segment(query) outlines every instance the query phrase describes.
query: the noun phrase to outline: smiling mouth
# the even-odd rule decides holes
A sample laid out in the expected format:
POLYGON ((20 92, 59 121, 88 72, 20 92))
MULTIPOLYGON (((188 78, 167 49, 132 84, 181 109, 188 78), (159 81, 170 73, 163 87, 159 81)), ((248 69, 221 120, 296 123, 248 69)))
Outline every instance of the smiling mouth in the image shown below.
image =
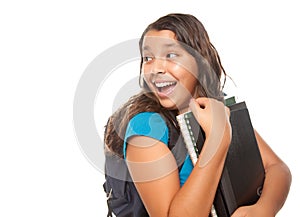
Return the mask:
POLYGON ((157 90, 160 95, 168 95, 172 93, 175 88, 175 87, 177 83, 176 81, 164 81, 160 82, 157 81, 153 82, 153 83, 157 90))

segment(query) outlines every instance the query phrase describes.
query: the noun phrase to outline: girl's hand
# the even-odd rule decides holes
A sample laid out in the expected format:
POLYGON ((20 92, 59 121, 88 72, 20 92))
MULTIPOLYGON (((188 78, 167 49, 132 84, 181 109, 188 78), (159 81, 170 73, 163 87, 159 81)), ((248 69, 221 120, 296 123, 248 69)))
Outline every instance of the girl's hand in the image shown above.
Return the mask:
POLYGON ((190 103, 190 107, 196 119, 203 129, 205 133, 205 143, 198 158, 200 167, 205 167, 215 155, 220 148, 222 148, 223 157, 218 159, 225 159, 227 151, 231 142, 231 126, 229 118, 230 112, 228 108, 224 106, 224 104, 214 99, 206 98, 197 98, 196 100, 192 99, 190 103))
POLYGON ((258 206, 258 204, 255 204, 255 205, 239 207, 231 216, 232 217, 273 217, 276 215, 268 213, 267 210, 263 207, 258 206))
POLYGON ((227 142, 230 143, 231 139, 231 127, 229 118, 230 116, 230 112, 229 108, 224 105, 223 103, 211 98, 199 97, 201 98, 193 99, 192 98, 189 106, 194 115, 196 119, 203 129, 205 133, 206 138, 214 138, 215 141, 217 137, 218 138, 227 142))

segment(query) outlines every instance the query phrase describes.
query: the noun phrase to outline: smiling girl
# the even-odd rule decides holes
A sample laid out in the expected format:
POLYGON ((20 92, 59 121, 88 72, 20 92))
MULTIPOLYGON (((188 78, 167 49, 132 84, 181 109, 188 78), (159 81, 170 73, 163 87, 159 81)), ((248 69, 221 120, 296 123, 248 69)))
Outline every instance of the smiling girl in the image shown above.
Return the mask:
MULTIPOLYGON (((126 160, 129 171, 135 187, 148 215, 153 217, 178 216, 208 216, 213 203, 215 194, 222 172, 226 156, 231 140, 231 126, 229 120, 229 111, 224 104, 221 81, 221 75, 226 76, 217 51, 211 43, 207 33, 201 22, 192 15, 184 14, 170 14, 160 18, 146 28, 140 40, 141 65, 140 72, 140 84, 142 88, 141 92, 133 97, 111 116, 106 128, 105 141, 107 150, 126 160), (176 115, 191 109, 204 132, 206 139, 201 153, 194 168, 182 142, 180 151, 175 153, 171 150, 178 142, 179 127, 176 120, 176 115)), ((257 203, 251 206, 237 208, 232 217, 245 216, 261 217, 275 216, 283 205, 287 196, 291 181, 291 175, 287 166, 272 150, 256 131, 256 137, 262 157, 266 175, 262 194, 257 203)))

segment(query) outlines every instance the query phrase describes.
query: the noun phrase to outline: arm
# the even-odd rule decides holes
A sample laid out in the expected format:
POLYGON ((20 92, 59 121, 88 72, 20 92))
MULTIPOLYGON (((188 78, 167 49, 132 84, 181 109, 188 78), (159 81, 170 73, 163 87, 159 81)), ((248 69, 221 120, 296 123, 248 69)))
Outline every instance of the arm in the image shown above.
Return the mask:
POLYGON ((129 169, 139 193, 148 212, 152 217, 161 216, 208 216, 212 205, 216 189, 222 172, 225 159, 230 142, 231 134, 231 129, 228 118, 223 105, 217 101, 201 98, 197 102, 193 102, 191 108, 196 118, 203 128, 206 134, 206 140, 196 166, 183 186, 180 189, 177 167, 175 160, 173 156, 165 144, 148 137, 135 136, 128 140, 127 154, 127 160, 129 169), (217 147, 216 151, 209 147, 217 147))
POLYGON ((265 179, 262 194, 260 198, 255 205, 252 206, 242 207, 236 210, 232 217, 238 217, 247 216, 260 217, 258 216, 266 217, 270 216, 274 217, 277 213, 282 207, 287 197, 291 183, 291 174, 287 166, 273 151, 267 144, 259 134, 255 130, 255 134, 261 154, 265 170, 265 179))

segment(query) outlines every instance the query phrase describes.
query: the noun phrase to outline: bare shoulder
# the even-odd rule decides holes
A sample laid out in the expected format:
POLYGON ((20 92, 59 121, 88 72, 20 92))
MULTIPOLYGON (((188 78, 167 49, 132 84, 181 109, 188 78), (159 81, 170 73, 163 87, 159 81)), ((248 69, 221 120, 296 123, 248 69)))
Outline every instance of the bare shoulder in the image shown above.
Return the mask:
POLYGON ((167 216, 170 204, 174 196, 179 189, 180 188, 178 171, 176 162, 174 156, 165 144, 155 139, 144 136, 134 136, 128 140, 126 161, 132 178, 144 204, 150 216, 167 216), (161 192, 165 192, 162 195, 161 192))
POLYGON ((166 144, 165 144, 160 141, 150 137, 144 136, 134 136, 130 138, 129 137, 127 144, 127 158, 128 160, 139 161, 156 160, 154 159, 160 158, 169 153, 171 153, 169 149, 166 144))

